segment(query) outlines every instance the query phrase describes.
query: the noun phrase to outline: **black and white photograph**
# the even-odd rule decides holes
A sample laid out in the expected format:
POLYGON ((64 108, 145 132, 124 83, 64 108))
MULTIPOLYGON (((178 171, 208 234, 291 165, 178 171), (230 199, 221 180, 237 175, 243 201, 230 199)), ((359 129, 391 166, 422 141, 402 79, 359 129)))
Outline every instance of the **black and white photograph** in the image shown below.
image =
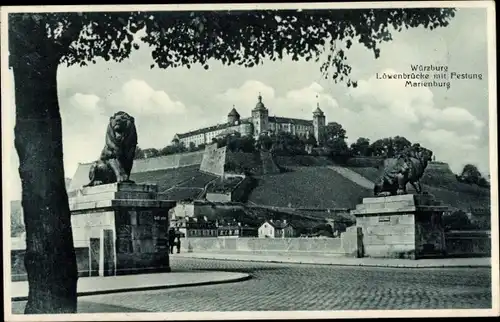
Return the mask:
POLYGON ((156 5, 6 6, 1 7, 3 260, 5 321, 15 321, 303 319, 323 318, 496 316, 500 314, 495 2, 491 1, 412 1, 402 2, 269 3, 156 5))

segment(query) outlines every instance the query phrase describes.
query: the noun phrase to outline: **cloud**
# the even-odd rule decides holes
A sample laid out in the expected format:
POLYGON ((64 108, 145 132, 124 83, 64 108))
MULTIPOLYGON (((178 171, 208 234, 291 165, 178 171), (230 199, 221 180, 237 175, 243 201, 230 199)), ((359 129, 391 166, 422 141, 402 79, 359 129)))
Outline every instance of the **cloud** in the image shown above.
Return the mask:
POLYGON ((186 107, 182 102, 173 100, 165 91, 157 90, 153 89, 145 80, 131 79, 123 85, 119 91, 111 95, 107 100, 107 104, 110 106, 134 113, 145 115, 178 114, 182 114, 186 112, 186 107))
POLYGON ((242 108, 247 108, 255 106, 259 93, 267 101, 275 99, 275 91, 272 87, 265 84, 259 81, 255 80, 246 80, 240 87, 236 88, 230 88, 222 93, 216 95, 216 99, 230 104, 235 104, 238 109, 241 105, 242 108))
MULTIPOLYGON (((428 147, 434 151, 438 159, 449 163, 451 168, 458 172, 464 164, 471 162, 477 164, 482 171, 488 172, 488 166, 487 143, 481 139, 485 124, 464 107, 456 106, 436 106, 433 93, 429 88, 421 87, 417 88, 405 87, 405 80, 383 80, 372 77, 368 79, 360 81, 358 88, 348 90, 348 95, 354 104, 358 104, 363 107, 356 113, 357 124, 352 123, 353 119, 345 119, 345 126, 348 134, 362 132, 357 130, 365 119, 367 123, 360 128, 367 129, 370 133, 369 138, 375 139, 387 136, 403 135, 411 141, 418 142, 428 147)), ((383 70, 378 73, 394 73, 394 70, 383 70)))
POLYGON ((190 113, 195 113, 199 110, 195 108, 187 109, 182 101, 174 100, 166 91, 153 89, 145 80, 132 79, 122 84, 114 93, 106 97, 100 97, 93 93, 75 93, 67 97, 60 97, 61 115, 63 123, 63 145, 65 173, 67 177, 72 177, 79 163, 91 162, 98 158, 105 143, 105 134, 109 121, 109 117, 119 110, 126 111, 134 117, 138 134, 138 143, 140 147, 146 148, 150 147, 161 148, 169 144, 173 136, 177 132, 187 131, 189 126, 190 113))
POLYGON ((92 94, 88 94, 76 93, 74 95, 69 98, 69 103, 70 103, 72 107, 77 108, 81 110, 86 113, 94 113, 100 110, 99 109, 98 103, 101 99, 97 96, 92 94))

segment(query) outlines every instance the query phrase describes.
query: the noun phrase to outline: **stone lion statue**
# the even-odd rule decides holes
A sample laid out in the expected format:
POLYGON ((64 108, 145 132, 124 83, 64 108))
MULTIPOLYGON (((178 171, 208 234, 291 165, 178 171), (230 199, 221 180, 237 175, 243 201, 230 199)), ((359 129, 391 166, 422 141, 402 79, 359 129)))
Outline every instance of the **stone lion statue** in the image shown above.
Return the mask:
POLYGON ((117 182, 133 182, 129 179, 137 145, 137 135, 134 118, 125 112, 121 111, 116 113, 110 118, 106 133, 105 141, 105 145, 98 160, 93 163, 89 171, 89 176, 90 182, 86 186, 93 186, 117 182))
POLYGON ((375 196, 401 195, 401 194, 407 194, 406 187, 409 182, 415 189, 418 194, 422 193, 420 181, 429 162, 432 158, 432 151, 422 148, 418 143, 409 148, 396 158, 389 158, 384 161, 384 170, 381 177, 374 187, 374 192, 375 196))

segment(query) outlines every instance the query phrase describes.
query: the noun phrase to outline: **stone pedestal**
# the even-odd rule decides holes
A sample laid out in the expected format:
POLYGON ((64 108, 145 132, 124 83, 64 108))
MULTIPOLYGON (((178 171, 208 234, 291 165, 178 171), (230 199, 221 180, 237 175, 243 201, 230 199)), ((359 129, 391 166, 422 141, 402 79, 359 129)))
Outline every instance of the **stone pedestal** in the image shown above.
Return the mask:
POLYGON ((161 200, 157 191, 157 186, 152 184, 115 183, 92 187, 88 187, 68 192, 74 241, 88 242, 89 247, 91 274, 103 276, 153 272, 170 272, 167 238, 168 224, 168 211, 175 206, 175 201, 161 200))
POLYGON ((363 252, 366 257, 408 258, 415 259, 428 257, 443 256, 446 252, 444 229, 441 217, 448 207, 442 205, 430 194, 416 195, 404 195, 384 197, 364 198, 362 203, 350 212, 356 216, 356 226, 361 227, 363 236, 363 252))

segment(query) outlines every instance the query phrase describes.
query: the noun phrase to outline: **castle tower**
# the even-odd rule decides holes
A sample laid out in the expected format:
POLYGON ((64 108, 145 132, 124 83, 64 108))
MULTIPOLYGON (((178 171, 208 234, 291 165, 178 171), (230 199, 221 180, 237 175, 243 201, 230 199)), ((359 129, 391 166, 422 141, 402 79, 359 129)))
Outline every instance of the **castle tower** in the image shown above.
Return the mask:
POLYGON ((236 110, 233 104, 233 108, 232 109, 227 116, 227 122, 234 125, 237 121, 238 123, 240 119, 240 115, 236 110))
POLYGON ((318 103, 317 102, 317 107, 315 111, 313 113, 313 122, 314 136, 319 146, 320 145, 324 142, 321 142, 322 138, 321 132, 326 123, 326 119, 324 113, 320 108, 318 103))
POLYGON ((259 92, 258 101, 258 102, 255 107, 252 111, 252 121, 254 129, 254 137, 258 137, 261 133, 268 130, 269 128, 269 119, 268 114, 269 116, 268 110, 265 106, 262 101, 262 97, 259 92))

